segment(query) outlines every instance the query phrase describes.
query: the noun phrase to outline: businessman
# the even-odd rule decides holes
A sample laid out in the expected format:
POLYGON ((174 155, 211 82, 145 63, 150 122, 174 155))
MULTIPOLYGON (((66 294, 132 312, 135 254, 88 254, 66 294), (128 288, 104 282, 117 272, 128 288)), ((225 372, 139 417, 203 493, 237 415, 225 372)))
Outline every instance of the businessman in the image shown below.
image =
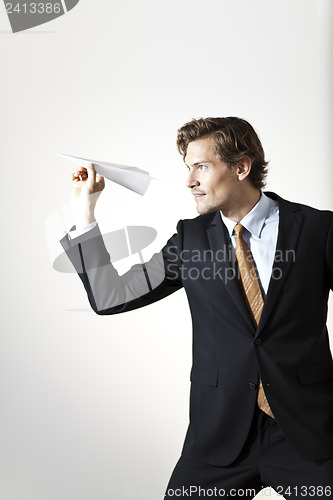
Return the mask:
POLYGON ((191 374, 190 420, 181 456, 174 470, 166 491, 166 498, 194 498, 231 496, 235 498, 251 498, 264 487, 270 486, 287 499, 331 497, 333 483, 333 366, 326 324, 329 292, 333 287, 333 213, 290 202, 271 192, 263 192, 267 168, 262 145, 253 127, 244 119, 230 117, 193 120, 178 130, 177 145, 188 170, 187 186, 192 192, 199 216, 193 219, 179 221, 176 232, 161 251, 144 265, 136 265, 121 277, 114 269, 95 220, 94 211, 97 200, 104 187, 104 179, 97 175, 93 167, 78 169, 73 175, 73 203, 77 226, 62 240, 62 244, 75 267, 86 289, 91 306, 97 314, 115 314, 146 306, 184 287, 189 302, 193 325, 193 363, 191 374))

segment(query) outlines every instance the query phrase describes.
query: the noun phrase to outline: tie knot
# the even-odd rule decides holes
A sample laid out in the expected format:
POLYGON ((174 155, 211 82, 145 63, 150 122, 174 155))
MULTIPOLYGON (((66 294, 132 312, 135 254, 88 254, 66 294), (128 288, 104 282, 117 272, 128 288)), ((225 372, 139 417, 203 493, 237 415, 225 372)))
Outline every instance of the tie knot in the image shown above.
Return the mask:
POLYGON ((236 235, 236 237, 238 237, 242 236, 242 234, 245 228, 240 224, 239 223, 235 225, 234 230, 234 231, 236 235))

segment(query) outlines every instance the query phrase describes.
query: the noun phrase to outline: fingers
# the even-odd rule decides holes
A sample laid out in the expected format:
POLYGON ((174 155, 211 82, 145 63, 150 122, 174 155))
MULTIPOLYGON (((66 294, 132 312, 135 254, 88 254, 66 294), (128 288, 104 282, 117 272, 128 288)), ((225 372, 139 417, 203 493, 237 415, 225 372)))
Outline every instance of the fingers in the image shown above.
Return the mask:
POLYGON ((71 174, 71 179, 76 182, 78 182, 82 180, 86 180, 88 176, 87 173, 87 169, 83 167, 79 167, 75 172, 71 174))
POLYGON ((80 181, 87 181, 86 187, 92 192, 104 190, 105 182, 104 177, 98 174, 97 173, 93 164, 89 163, 87 168, 83 167, 79 167, 75 172, 71 174, 71 180, 75 183, 80 183, 80 181))
POLYGON ((89 164, 88 165, 88 170, 87 168, 88 178, 89 182, 93 184, 96 182, 96 171, 93 164, 91 163, 89 164))
POLYGON ((96 182, 103 185, 105 184, 105 180, 104 177, 98 174, 96 174, 96 182))
POLYGON ((88 166, 88 181, 94 192, 103 190, 104 188, 104 177, 97 173, 93 164, 91 162, 88 166))

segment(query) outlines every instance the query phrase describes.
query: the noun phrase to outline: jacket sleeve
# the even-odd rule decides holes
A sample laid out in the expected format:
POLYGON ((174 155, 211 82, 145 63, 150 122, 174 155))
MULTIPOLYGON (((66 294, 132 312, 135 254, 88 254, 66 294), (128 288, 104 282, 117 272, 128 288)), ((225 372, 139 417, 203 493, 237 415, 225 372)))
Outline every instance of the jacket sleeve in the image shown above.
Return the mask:
POLYGON ((328 281, 330 289, 333 290, 333 213, 331 213, 331 220, 329 228, 328 233, 326 248, 326 260, 328 277, 328 281))
POLYGON ((180 258, 183 228, 183 224, 181 220, 177 226, 177 233, 171 237, 163 249, 152 257, 147 263, 135 265, 121 277, 112 264, 110 256, 106 248, 98 226, 79 237, 72 240, 66 235, 60 242, 84 285, 91 307, 96 313, 101 315, 121 313, 142 307, 157 301, 169 295, 182 287, 180 258))

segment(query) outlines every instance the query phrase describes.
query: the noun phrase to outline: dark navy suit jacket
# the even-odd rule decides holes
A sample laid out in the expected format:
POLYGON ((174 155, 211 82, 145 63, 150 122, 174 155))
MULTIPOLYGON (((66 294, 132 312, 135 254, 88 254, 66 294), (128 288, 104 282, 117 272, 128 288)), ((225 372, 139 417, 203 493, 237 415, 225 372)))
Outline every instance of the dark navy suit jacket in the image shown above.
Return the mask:
POLYGON ((144 270, 140 264, 121 277, 113 267, 98 228, 72 241, 65 237, 62 244, 85 286, 92 308, 99 314, 115 314, 148 305, 184 287, 188 298, 193 324, 193 365, 191 374, 190 421, 182 453, 192 459, 218 465, 228 465, 236 459, 243 447, 248 434, 256 405, 258 379, 262 380, 267 398, 277 422, 288 440, 305 459, 322 460, 333 456, 333 366, 326 323, 329 291, 333 289, 333 213, 286 201, 271 192, 265 194, 278 201, 280 213, 277 246, 272 275, 258 329, 253 325, 237 279, 232 276, 233 265, 229 260, 230 237, 221 219, 219 211, 177 223, 177 232, 168 242, 159 256, 154 256, 144 270), (163 275, 157 277, 157 269, 162 267, 163 275), (144 278, 146 288, 140 288, 140 282, 144 278))

